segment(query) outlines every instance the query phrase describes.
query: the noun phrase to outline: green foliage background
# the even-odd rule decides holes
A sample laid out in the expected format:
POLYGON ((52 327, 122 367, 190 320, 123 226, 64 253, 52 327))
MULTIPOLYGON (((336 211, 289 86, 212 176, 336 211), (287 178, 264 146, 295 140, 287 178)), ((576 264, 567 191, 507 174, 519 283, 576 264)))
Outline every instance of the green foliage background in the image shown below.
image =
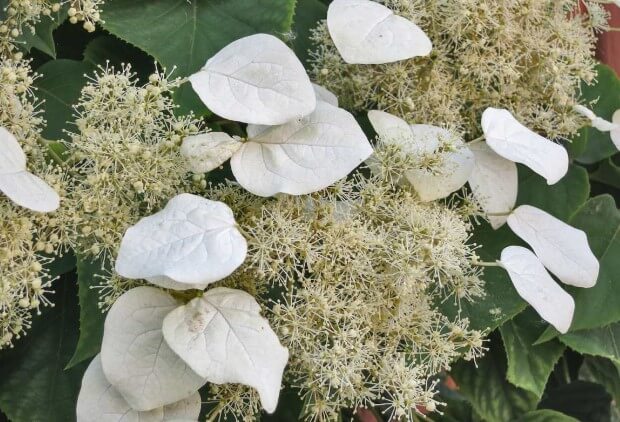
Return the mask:
MULTIPOLYGON (((492 268, 486 271, 487 297, 478 303, 458 308, 451 303, 440 304, 447 314, 467 316, 474 327, 490 329, 489 352, 475 363, 457 363, 448 375, 459 385, 457 391, 442 383, 441 396, 448 406, 443 415, 431 414, 428 420, 439 421, 538 422, 601 421, 619 420, 620 384, 620 214, 615 203, 620 196, 620 156, 607 135, 589 127, 567 145, 573 161, 568 176, 552 187, 524 167, 519 167, 520 191, 518 203, 534 205, 585 231, 602 268, 598 282, 593 289, 568 289, 577 302, 575 318, 570 332, 561 336, 540 319, 515 292, 504 270, 492 268)), ((24 37, 23 49, 33 57, 33 66, 40 75, 37 95, 45 101, 44 111, 48 124, 43 136, 51 140, 63 139, 72 117, 72 109, 85 82, 84 75, 100 66, 130 63, 140 78, 147 78, 156 62, 184 77, 199 69, 206 59, 233 40, 258 32, 272 33, 287 42, 305 63, 309 57, 309 30, 326 15, 328 0, 109 0, 104 9, 103 24, 93 35, 62 21, 63 12, 39 24, 35 35, 24 37)), ((87 262, 79 257, 67 256, 52 263, 51 270, 60 277, 55 286, 54 306, 35 319, 31 332, 13 349, 0 353, 0 417, 15 422, 69 422, 75 419, 75 403, 87 361, 99 351, 104 317, 97 308, 97 292, 92 290, 102 263, 87 262)), ((620 105, 620 81, 612 69, 600 64, 597 86, 583 86, 583 97, 588 100, 601 98, 593 111, 607 120, 620 105)), ((483 260, 494 261, 505 246, 522 243, 505 227, 495 232, 486 224, 479 225, 472 241, 484 245, 479 251, 483 260)), ((301 404, 294 391, 284 391, 277 413, 263 420, 298 421, 301 404)), ((191 111, 208 119, 210 114, 187 85, 174 94, 181 114, 191 111)), ((343 410, 343 419, 352 416, 343 410)))

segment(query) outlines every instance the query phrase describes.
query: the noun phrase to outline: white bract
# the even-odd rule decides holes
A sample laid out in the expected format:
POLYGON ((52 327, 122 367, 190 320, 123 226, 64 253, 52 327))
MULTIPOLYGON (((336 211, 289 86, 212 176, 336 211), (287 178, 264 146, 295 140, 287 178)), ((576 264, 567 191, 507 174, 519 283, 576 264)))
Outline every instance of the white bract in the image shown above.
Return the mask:
POLYGON ((211 132, 203 134, 190 136, 184 139, 181 148, 181 155, 187 159, 192 172, 197 173, 206 173, 220 166, 226 161, 240 148, 242 144, 239 140, 234 138, 223 132, 211 132))
POLYGON ((582 105, 575 105, 574 110, 590 120, 592 126, 600 131, 605 132, 609 132, 617 127, 616 125, 596 115, 593 111, 582 105))
POLYGON ((472 193, 488 217, 489 222, 494 229, 498 229, 505 223, 517 200, 518 186, 518 174, 516 164, 499 156, 485 142, 479 142, 468 145, 475 158, 474 168, 468 180, 472 193), (505 215, 492 215, 494 214, 507 214, 505 215))
POLYGON ((105 322, 101 353, 102 368, 106 378, 118 391, 133 409, 139 411, 148 411, 168 405, 190 397, 205 383, 204 379, 192 371, 182 359, 169 348, 164 339, 161 329, 164 317, 181 304, 171 296, 155 287, 136 287, 122 295, 110 309, 105 322))
POLYGON ((572 297, 555 282, 538 259, 535 254, 525 248, 517 246, 509 246, 502 251, 500 263, 507 271, 514 286, 520 296, 533 307, 542 318, 551 324, 561 333, 566 333, 570 327, 574 313, 575 303, 572 297))
POLYGON ((253 387, 258 391, 264 409, 271 413, 275 411, 281 386, 282 375, 288 359, 288 350, 281 345, 276 335, 270 327, 268 321, 260 315, 260 306, 252 296, 243 291, 226 288, 216 288, 206 292, 204 296, 192 300, 187 304, 172 311, 163 321, 163 331, 166 341, 173 351, 186 361, 195 372, 209 381, 217 384, 228 383, 241 383, 253 387))
POLYGON ((589 247, 587 237, 583 231, 572 227, 540 209, 527 205, 522 205, 515 209, 508 218, 508 224, 514 233, 530 245, 540 260, 549 271, 558 277, 563 283, 584 288, 593 287, 596 283, 599 271, 599 263, 589 247))
POLYGON ((414 23, 400 16, 395 15, 391 10, 379 3, 368 0, 333 0, 329 7, 327 17, 327 27, 334 43, 345 62, 352 64, 377 64, 388 63, 420 56, 427 56, 432 51, 432 43, 425 33, 414 23))
POLYGON ((50 212, 55 210, 59 207, 60 201, 59 195, 43 180, 27 171, 26 162, 26 157, 20 145, 14 136, 4 128, 0 126, 0 191, 18 205, 39 212, 50 212))
POLYGON ((487 108, 482 117, 482 128, 484 132, 487 144, 499 155, 509 160, 526 165, 534 171, 545 178, 550 185, 557 183, 567 172, 569 161, 567 151, 561 146, 537 134, 518 122, 510 112, 504 109, 487 108))
POLYGON ((352 115, 346 111, 319 100, 314 112, 305 117, 260 131, 255 137, 250 137, 231 158, 231 167, 236 179, 245 189, 259 196, 270 196, 280 193, 299 195, 311 193, 324 188, 346 176, 372 153, 372 149, 365 135, 352 115))
POLYGON ((148 411, 142 412, 134 410, 131 407, 118 391, 107 381, 102 369, 100 355, 97 355, 91 362, 83 377, 80 392, 78 397, 76 414, 78 422, 171 422, 177 420, 198 421, 201 405, 201 398, 197 392, 187 398, 175 403, 148 411))
POLYGON ((616 126, 610 132, 611 139, 614 144, 616 148, 620 150, 620 110, 617 110, 613 115, 612 119, 612 123, 616 126))
POLYGON ((225 118, 241 122, 268 125, 282 124, 290 120, 304 116, 312 112, 317 104, 314 90, 302 64, 289 47, 276 37, 266 34, 256 34, 232 42, 207 61, 202 69, 189 77, 193 88, 207 107, 216 114, 225 118))
POLYGON ((122 240, 116 263, 116 270, 119 275, 132 279, 145 279, 162 287, 181 290, 190 289, 203 289, 209 284, 225 278, 241 265, 245 258, 247 250, 247 243, 237 228, 232 210, 225 203, 213 201, 192 194, 180 194, 171 199, 163 210, 140 220, 137 224, 127 230, 122 240))
POLYGON ((431 201, 445 197, 462 187, 467 181, 473 169, 474 163, 474 158, 473 154, 460 138, 456 137, 445 129, 429 125, 409 125, 403 120, 388 113, 377 111, 372 111, 368 114, 371 123, 383 142, 400 146, 403 152, 422 160, 426 157, 437 155, 441 161, 439 167, 430 169, 422 168, 406 172, 405 176, 412 185, 423 201, 431 201), (447 151, 439 151, 446 146, 450 146, 447 151))

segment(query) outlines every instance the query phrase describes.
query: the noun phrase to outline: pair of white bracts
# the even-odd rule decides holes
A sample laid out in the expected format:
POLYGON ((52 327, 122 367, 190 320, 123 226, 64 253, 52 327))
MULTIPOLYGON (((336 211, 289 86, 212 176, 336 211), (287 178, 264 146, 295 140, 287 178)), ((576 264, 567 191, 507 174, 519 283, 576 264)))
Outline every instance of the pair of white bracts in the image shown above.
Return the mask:
MULTIPOLYGON (((129 413, 143 421, 196 420, 200 409, 199 388, 206 383, 240 383, 256 388, 265 411, 272 412, 276 409, 284 369, 288 360, 288 351, 281 344, 265 318, 260 315, 260 306, 253 297, 244 291, 220 287, 212 289, 184 304, 166 292, 153 287, 138 287, 127 292, 116 301, 106 318, 101 353, 91 364, 83 381, 77 408, 78 422, 99 421, 103 414, 121 415, 129 413), (183 419, 177 415, 183 411, 183 419)), ((228 276, 244 262, 247 249, 246 241, 238 230, 232 211, 225 204, 189 194, 182 194, 173 198, 162 211, 145 218, 128 230, 123 239, 116 264, 116 271, 124 277, 149 280, 153 284, 173 290, 201 289, 228 276)))

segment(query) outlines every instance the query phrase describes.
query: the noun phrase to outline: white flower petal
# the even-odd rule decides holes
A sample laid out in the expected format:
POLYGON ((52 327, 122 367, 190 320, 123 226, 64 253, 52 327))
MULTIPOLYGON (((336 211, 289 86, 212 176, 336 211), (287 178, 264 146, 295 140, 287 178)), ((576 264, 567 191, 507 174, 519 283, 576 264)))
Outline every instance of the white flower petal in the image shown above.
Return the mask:
POLYGON ((110 309, 105 322, 101 353, 102 368, 106 378, 119 392, 134 410, 145 411, 155 409, 190 397, 205 383, 204 379, 193 372, 180 357, 171 350, 164 340, 161 328, 166 315, 179 306, 178 302, 168 294, 156 288, 143 286, 135 288, 122 295, 110 309))
POLYGON ((191 172, 199 174, 208 172, 220 166, 226 161, 241 147, 242 143, 224 132, 211 132, 187 137, 183 140, 180 151, 182 156, 188 160, 191 172))
POLYGON ((216 288, 206 292, 203 297, 194 299, 184 306, 177 308, 166 317, 163 324, 164 336, 169 346, 190 365, 192 369, 209 381, 217 384, 228 383, 241 383, 255 388, 258 392, 265 410, 272 413, 276 408, 280 391, 283 371, 288 359, 288 350, 282 346, 266 319, 260 316, 260 306, 251 295, 243 291, 226 288, 216 288))
POLYGON ((26 157, 20 145, 13 135, 4 128, 0 127, 0 190, 16 204, 34 211, 41 212, 50 212, 55 210, 59 207, 60 201, 59 195, 42 179, 30 173, 26 169, 26 157))
POLYGON ((91 362, 83 377, 80 391, 77 402, 77 422, 171 422, 177 420, 197 421, 201 407, 201 399, 198 393, 178 402, 169 405, 144 412, 133 410, 124 398, 106 379, 102 369, 100 355, 96 355, 91 362))
POLYGON ((534 171, 545 178, 550 185, 557 183, 567 172, 569 161, 567 151, 561 146, 535 133, 517 121, 508 110, 501 109, 487 108, 482 117, 482 128, 485 134, 487 144, 497 153, 501 156, 512 161, 526 165, 534 171))
POLYGON ((518 173, 516 164, 499 156, 484 142, 479 142, 468 145, 473 153, 475 158, 474 167, 468 181, 474 196, 486 214, 507 214, 504 216, 487 216, 493 229, 497 229, 505 223, 517 200, 518 188, 518 173))
POLYGON ((225 118, 240 122, 269 125, 283 124, 287 121, 307 115, 315 109, 316 101, 314 90, 302 64, 289 47, 276 37, 265 34, 256 34, 232 42, 207 61, 204 67, 189 78, 193 88, 207 107, 216 114, 225 118))
POLYGON ((244 143, 240 150, 235 153, 231 160, 231 168, 237 180, 245 189, 259 196, 270 196, 280 193, 296 195, 306 194, 320 190, 346 176, 372 153, 372 148, 363 132, 351 114, 346 111, 323 102, 318 102, 316 109, 313 113, 305 117, 280 126, 275 126, 244 143))
POLYGON ((164 420, 164 411, 163 407, 159 407, 150 411, 140 412, 132 409, 131 407, 118 391, 108 382, 103 372, 101 364, 100 355, 97 355, 91 362, 83 377, 80 391, 77 402, 77 422, 159 422, 164 420))
POLYGON ((247 243, 236 227, 236 223, 231 209, 225 203, 213 201, 191 194, 180 194, 170 200, 162 211, 142 219, 134 226, 128 229, 122 241, 116 263, 116 271, 123 277, 134 279, 145 278, 158 285, 161 280, 162 287, 171 287, 166 280, 179 283, 178 289, 203 289, 209 284, 227 277, 244 261, 247 249, 247 243))
POLYGON ((22 171, 11 174, 0 175, 0 190, 16 204, 34 211, 45 213, 54 211, 60 206, 60 199, 57 193, 42 179, 26 171, 22 171))
POLYGON ((427 125, 410 125, 415 142, 408 147, 412 153, 423 154, 431 153, 442 144, 441 140, 447 140, 452 145, 453 151, 442 153, 442 163, 440 167, 431 172, 425 169, 421 169, 407 172, 406 177, 419 195, 421 200, 426 202, 444 198, 462 187, 467 181, 471 174, 474 164, 474 155, 460 138, 456 138, 447 130, 438 127, 427 125))
POLYGON ((537 257, 528 249, 516 246, 509 246, 502 251, 501 258, 501 264, 507 271, 518 294, 535 309, 538 314, 562 333, 566 333, 570 327, 574 313, 575 303, 572 297, 553 280, 537 257))
POLYGON ((353 64, 375 64, 388 63, 430 54, 432 47, 432 43, 425 33, 414 23, 400 16, 395 15, 390 9, 376 2, 368 0, 333 0, 329 7, 327 17, 327 26, 332 39, 345 62, 353 64))
POLYGON ((14 136, 8 131, 4 127, 0 127, 0 146, 2 153, 0 156, 0 175, 10 174, 26 170, 26 157, 20 145, 14 136))
POLYGON ((337 96, 333 93, 327 89, 320 85, 313 83, 312 84, 316 97, 317 101, 322 101, 334 106, 338 108, 339 102, 337 96))
POLYGON ((599 271, 599 263, 589 247, 587 237, 585 233, 565 223, 540 209, 527 205, 522 205, 515 209, 508 218, 508 224, 513 232, 530 245, 540 260, 550 272, 557 276, 563 283, 584 288, 593 287, 596 283, 599 271))
POLYGON ((408 123, 402 119, 387 112, 376 110, 372 110, 368 112, 369 120, 375 131, 384 142, 391 143, 391 142, 396 143, 404 147, 405 143, 414 143, 415 141, 413 137, 412 129, 408 123))
POLYGON ((620 150, 620 110, 618 110, 613 114, 612 121, 616 126, 614 129, 612 129, 610 133, 612 141, 618 150, 620 150))

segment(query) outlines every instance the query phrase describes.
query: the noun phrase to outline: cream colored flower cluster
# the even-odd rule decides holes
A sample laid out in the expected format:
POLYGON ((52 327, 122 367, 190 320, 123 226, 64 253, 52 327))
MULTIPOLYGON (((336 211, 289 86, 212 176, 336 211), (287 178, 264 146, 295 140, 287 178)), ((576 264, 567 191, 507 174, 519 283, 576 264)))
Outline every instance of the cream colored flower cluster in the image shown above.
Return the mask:
POLYGON ((571 135, 583 125, 583 120, 571 109, 577 101, 579 84, 583 80, 589 83, 595 78, 593 53, 595 30, 605 25, 605 13, 598 2, 588 2, 589 19, 577 13, 577 0, 460 0, 454 1, 420 0, 386 0, 385 4, 397 14, 410 19, 421 27, 433 42, 431 55, 393 63, 374 65, 346 64, 335 47, 324 22, 315 30, 313 38, 317 46, 313 54, 313 77, 321 84, 334 91, 348 108, 363 110, 377 108, 397 115, 412 123, 434 124, 456 128, 473 138, 480 134, 478 124, 482 111, 490 106, 510 109, 526 125, 553 138, 571 135))
MULTIPOLYGON (((290 359, 285 378, 289 384, 299 388, 305 404, 304 413, 307 420, 325 421, 336 420, 342 407, 377 406, 396 417, 412 417, 418 406, 434 409, 434 385, 429 378, 447 368, 457 357, 473 358, 482 351, 482 333, 468 328, 467 320, 450 320, 437 309, 436 302, 443 300, 474 300, 484 294, 479 270, 472 265, 475 255, 468 241, 471 226, 459 211, 438 203, 422 203, 408 187, 397 187, 387 178, 358 176, 312 195, 264 200, 248 194, 236 186, 215 187, 210 194, 211 198, 230 204, 248 241, 248 257, 245 264, 223 283, 259 295, 265 307, 271 307, 269 318, 283 344, 289 349, 290 359)), ((241 420, 250 420, 257 409, 257 399, 246 387, 217 387, 214 398, 220 400, 216 413, 229 413, 241 420)), ((386 163, 394 152, 380 149, 376 152, 386 163)))

